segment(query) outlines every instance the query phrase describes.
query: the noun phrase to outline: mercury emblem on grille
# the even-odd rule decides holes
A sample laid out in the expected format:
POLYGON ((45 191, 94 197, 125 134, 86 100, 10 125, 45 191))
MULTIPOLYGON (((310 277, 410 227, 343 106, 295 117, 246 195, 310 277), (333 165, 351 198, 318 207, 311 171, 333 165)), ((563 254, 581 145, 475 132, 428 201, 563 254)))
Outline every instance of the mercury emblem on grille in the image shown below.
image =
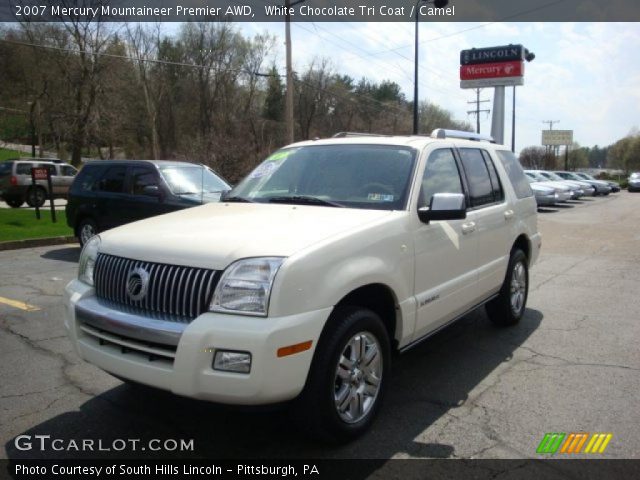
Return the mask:
POLYGON ((126 281, 126 290, 127 294, 132 301, 139 301, 146 295, 149 281, 149 274, 143 267, 138 267, 133 269, 128 273, 126 281))

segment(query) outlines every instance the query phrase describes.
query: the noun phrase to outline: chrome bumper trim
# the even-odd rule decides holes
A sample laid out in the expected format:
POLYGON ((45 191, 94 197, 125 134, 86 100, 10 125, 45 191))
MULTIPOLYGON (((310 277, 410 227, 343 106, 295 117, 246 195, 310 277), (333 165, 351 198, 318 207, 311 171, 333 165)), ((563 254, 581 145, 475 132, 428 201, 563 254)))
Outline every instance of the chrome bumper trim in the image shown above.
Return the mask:
POLYGON ((106 332, 148 342, 166 345, 177 346, 183 332, 186 328, 187 324, 151 318, 110 308, 103 304, 94 297, 79 300, 75 307, 76 320, 80 322, 106 332))

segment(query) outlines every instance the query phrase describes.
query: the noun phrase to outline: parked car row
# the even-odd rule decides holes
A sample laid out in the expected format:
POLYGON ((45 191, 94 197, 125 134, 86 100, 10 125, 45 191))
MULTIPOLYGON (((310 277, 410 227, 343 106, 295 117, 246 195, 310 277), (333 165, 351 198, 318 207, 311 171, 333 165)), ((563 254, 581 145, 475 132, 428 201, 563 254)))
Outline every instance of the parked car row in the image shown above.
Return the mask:
POLYGON ((588 174, 580 172, 556 171, 534 170, 525 170, 525 174, 535 195, 538 206, 550 206, 570 200, 575 200, 587 196, 608 195, 612 192, 620 192, 620 185, 615 182, 609 181, 598 180, 588 174))
POLYGON ((56 159, 48 159, 18 158, 8 160, 0 163, 0 196, 10 207, 19 208, 25 201, 31 207, 43 205, 48 198, 66 198, 70 187, 78 171, 75 167, 56 159), (34 187, 31 175, 31 168, 46 167, 50 169, 52 188, 50 192, 47 180, 37 180, 34 187))

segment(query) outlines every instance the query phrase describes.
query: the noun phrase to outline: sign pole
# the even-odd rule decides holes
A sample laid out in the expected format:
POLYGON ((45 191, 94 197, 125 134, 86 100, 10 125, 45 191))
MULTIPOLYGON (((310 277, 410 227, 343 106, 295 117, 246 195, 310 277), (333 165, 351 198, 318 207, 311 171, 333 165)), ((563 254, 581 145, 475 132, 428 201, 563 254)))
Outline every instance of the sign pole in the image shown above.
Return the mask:
POLYGON ((47 178, 49 197, 51 213, 52 222, 56 224, 56 214, 54 205, 53 194, 51 175, 51 170, 47 168, 47 178))
MULTIPOLYGON (((37 187, 36 178, 36 169, 32 167, 31 171, 32 183, 32 188, 33 192, 35 192, 37 187)), ((39 220, 41 219, 39 207, 38 203, 36 200, 35 205, 36 218, 39 220)))
POLYGON ((505 86, 494 86, 494 96, 492 118, 491 135, 497 144, 504 144, 505 107, 505 86))

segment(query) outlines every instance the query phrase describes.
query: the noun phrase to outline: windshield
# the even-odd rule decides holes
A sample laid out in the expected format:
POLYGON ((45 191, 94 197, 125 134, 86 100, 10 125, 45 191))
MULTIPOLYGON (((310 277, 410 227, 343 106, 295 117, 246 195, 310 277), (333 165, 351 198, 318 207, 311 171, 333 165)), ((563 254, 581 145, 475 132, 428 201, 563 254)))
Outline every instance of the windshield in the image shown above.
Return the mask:
POLYGON ((279 203, 291 203, 369 209, 396 210, 405 208, 417 151, 409 147, 381 145, 316 145, 278 150, 251 172, 228 196, 228 200, 279 203))
POLYGON ((556 181, 563 181, 566 179, 564 179, 558 175, 553 172, 543 172, 542 175, 551 180, 556 181))
POLYGON ((526 171, 525 173, 527 176, 535 181, 549 181, 549 179, 536 172, 526 171))
POLYGON ((174 195, 181 195, 220 192, 231 189, 229 185, 212 172, 209 168, 200 166, 172 166, 160 168, 160 172, 174 195))
POLYGON ((583 173, 576 173, 578 176, 584 179, 592 180, 596 180, 593 177, 587 174, 583 173))

